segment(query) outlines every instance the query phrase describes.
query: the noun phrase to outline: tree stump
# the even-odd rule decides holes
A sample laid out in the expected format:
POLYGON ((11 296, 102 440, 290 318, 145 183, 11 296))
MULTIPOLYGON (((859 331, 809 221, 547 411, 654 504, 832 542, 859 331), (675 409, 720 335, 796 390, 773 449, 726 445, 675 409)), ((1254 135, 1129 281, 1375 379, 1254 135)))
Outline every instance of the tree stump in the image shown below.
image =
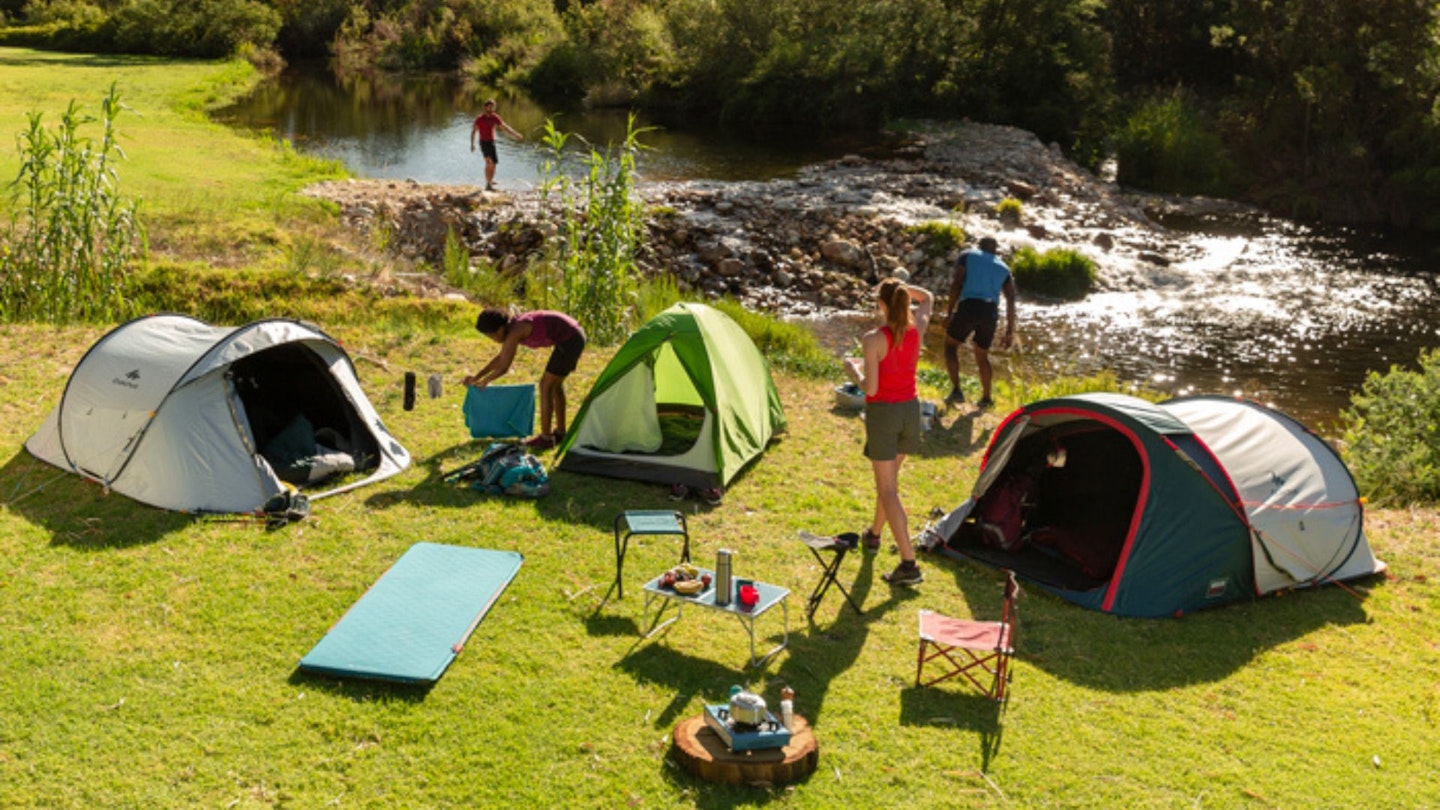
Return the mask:
POLYGON ((779 785, 797 781, 812 773, 818 765, 818 744, 806 720, 795 714, 790 742, 782 748, 752 751, 731 751, 722 738, 706 724, 703 715, 683 720, 674 730, 674 747, 676 760, 690 773, 706 781, 757 786, 779 785))

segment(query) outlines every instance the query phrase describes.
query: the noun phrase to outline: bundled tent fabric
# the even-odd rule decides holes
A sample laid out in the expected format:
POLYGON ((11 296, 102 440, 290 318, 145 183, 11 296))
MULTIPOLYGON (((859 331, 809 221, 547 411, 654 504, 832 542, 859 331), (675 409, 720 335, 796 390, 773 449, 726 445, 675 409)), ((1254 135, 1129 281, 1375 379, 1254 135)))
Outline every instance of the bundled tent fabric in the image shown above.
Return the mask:
POLYGON ((310 501, 395 475, 410 465, 410 454, 390 435, 361 389, 350 356, 333 340, 313 326, 289 319, 265 319, 239 327, 216 327, 184 315, 164 314, 140 318, 117 327, 90 348, 72 372, 61 400, 25 446, 34 456, 144 503, 177 511, 215 513, 255 512, 296 485, 314 484, 344 472, 361 471, 370 475, 339 488, 307 494, 310 501))
POLYGON ((1166 616, 1282 590, 1356 578, 1384 571, 1384 564, 1373 557, 1362 530, 1362 504, 1354 480, 1334 449, 1294 419, 1257 403, 1220 397, 1189 397, 1158 404, 1119 394, 1087 394, 1033 402, 1010 414, 993 436, 971 497, 932 526, 930 538, 945 551, 1015 571, 1065 599, 1104 612, 1130 616, 1166 616))
POLYGON ((702 488, 725 486, 747 463, 756 458, 785 426, 784 413, 766 361, 744 330, 723 312, 702 304, 681 302, 654 317, 629 338, 598 377, 561 446, 560 470, 702 488))

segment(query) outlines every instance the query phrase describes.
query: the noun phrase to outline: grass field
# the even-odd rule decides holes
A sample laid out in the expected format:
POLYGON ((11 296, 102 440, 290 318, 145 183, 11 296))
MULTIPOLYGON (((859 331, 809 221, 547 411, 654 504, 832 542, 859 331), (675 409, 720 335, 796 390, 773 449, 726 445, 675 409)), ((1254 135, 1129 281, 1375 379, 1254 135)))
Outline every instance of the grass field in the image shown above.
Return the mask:
MULTIPOLYGON (((598 604, 614 571, 610 523, 620 509, 671 506, 662 487, 556 473, 551 495, 536 502, 489 498, 441 484, 439 474, 477 455, 460 422, 458 381, 486 348, 466 334, 396 336, 343 329, 373 402, 419 463, 397 479, 317 503, 311 519, 271 533, 246 524, 201 522, 141 506, 35 461, 20 446, 58 399, 67 373, 98 331, 0 327, 0 505, 0 635, 7 665, 0 672, 0 806, 15 807, 347 806, 446 807, 1018 806, 1055 807, 1426 807, 1440 803, 1436 777, 1440 608, 1434 512, 1372 512, 1370 540, 1393 574, 1349 592, 1333 587, 1161 621, 1123 620, 1083 611, 1037 591, 1024 598, 1013 697, 1005 712, 956 686, 918 690, 912 686, 916 609, 994 617, 1000 596, 996 573, 947 559, 925 560, 926 584, 894 592, 877 578, 895 559, 888 550, 846 565, 865 617, 843 612, 834 593, 807 627, 800 602, 819 574, 794 533, 858 529, 868 514, 869 471, 860 459, 858 422, 832 410, 828 384, 781 377, 791 432, 737 480, 718 508, 687 503, 698 561, 732 547, 739 572, 791 588, 791 646, 760 672, 745 671, 745 633, 715 616, 688 614, 661 640, 639 643, 640 581, 670 563, 675 544, 651 541, 631 550, 627 599, 598 604), (522 551, 526 564, 445 676, 429 691, 308 677, 296 672, 297 661, 396 558, 417 540, 522 551), (821 741, 820 770, 802 785, 770 791, 699 784, 672 765, 667 736, 678 721, 723 698, 732 682, 745 684, 774 701, 788 683, 821 741), (445 374, 447 396, 400 409, 402 371, 445 374)), ((975 421, 945 417, 904 472, 904 495, 912 515, 959 502, 972 482, 994 415, 975 421)), ((577 398, 601 367, 604 352, 590 353, 571 386, 577 398)), ((537 377, 539 358, 528 352, 514 374, 537 377)), ((773 644, 780 616, 766 614, 758 628, 773 644)))
MULTIPOLYGON (((555 473, 552 494, 538 502, 491 498, 443 484, 440 474, 479 455, 461 425, 459 380, 493 351, 458 308, 414 319, 352 310, 320 324, 350 350, 369 398, 418 463, 395 479, 316 503, 310 519, 269 533, 252 524, 203 521, 142 506, 34 460, 21 446, 59 400, 70 370, 106 327, 0 326, 0 808, 296 807, 783 807, 1408 808, 1440 806, 1440 593, 1436 511, 1372 510, 1367 534, 1389 577, 1221 608, 1173 620, 1123 620, 1081 610, 1034 589, 1022 601, 1013 697, 1004 711, 960 687, 913 688, 916 612, 921 607, 992 619, 1000 607, 997 572, 948 559, 925 559, 926 583, 894 592, 878 578, 896 559, 890 551, 851 557, 843 574, 866 613, 856 617, 833 592, 809 625, 801 607, 819 572, 795 532, 858 530, 871 513, 871 479, 856 418, 831 410, 831 382, 779 375, 790 431, 712 507, 686 502, 698 562, 734 548, 738 572, 790 588, 790 647, 758 672, 744 669, 749 647, 738 625, 690 612, 661 639, 640 642, 641 581, 674 561, 674 542, 632 544, 626 600, 600 603, 614 571, 611 521, 624 508, 671 508, 663 487, 555 473), (428 691, 299 674, 296 663, 394 561, 417 541, 521 551, 526 563, 444 677, 428 691), (695 781, 673 765, 668 734, 738 682, 774 701, 787 683, 820 741, 820 769, 800 785, 771 789, 718 786, 695 781), (401 409, 403 372, 444 374, 446 396, 401 409)), ((134 183, 187 263, 264 267, 298 231, 334 228, 323 209, 294 199, 292 189, 331 170, 202 120, 199 101, 244 85, 244 70, 232 66, 71 57, 0 49, 0 109, 18 130, 25 110, 98 95, 116 77, 141 116, 128 122, 134 183)), ((966 497, 997 415, 972 419, 946 414, 902 474, 902 493, 913 519, 966 497)), ((573 410, 609 355, 588 351, 569 387, 573 410)), ((543 355, 525 351, 511 374, 520 381, 539 377, 543 355)), ((761 642, 778 640, 778 613, 759 621, 761 642)))

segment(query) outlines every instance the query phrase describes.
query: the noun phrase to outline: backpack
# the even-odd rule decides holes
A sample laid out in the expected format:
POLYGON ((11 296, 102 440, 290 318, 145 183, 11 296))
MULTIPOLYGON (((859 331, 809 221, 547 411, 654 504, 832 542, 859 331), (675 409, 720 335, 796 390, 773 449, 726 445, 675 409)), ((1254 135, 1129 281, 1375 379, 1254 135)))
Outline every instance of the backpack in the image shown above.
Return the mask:
POLYGON ((1008 552, 1018 552, 1026 545, 1023 534, 1026 508, 1032 505, 1036 482, 1034 477, 1025 473, 1016 473, 986 494, 979 506, 976 522, 981 534, 981 543, 1008 552))
POLYGON ((452 483, 467 482, 470 488, 490 493, 522 497, 539 498, 549 493, 549 483, 548 474, 540 462, 534 455, 527 453, 521 445, 508 442, 497 442, 489 445, 480 459, 445 476, 445 480, 452 483))

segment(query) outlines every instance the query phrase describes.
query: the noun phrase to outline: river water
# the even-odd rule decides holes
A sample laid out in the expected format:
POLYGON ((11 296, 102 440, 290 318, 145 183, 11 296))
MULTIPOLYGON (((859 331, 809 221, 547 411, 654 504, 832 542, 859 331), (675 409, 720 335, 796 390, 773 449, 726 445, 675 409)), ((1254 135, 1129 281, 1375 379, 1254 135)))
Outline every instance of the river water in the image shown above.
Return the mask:
MULTIPOLYGON (((1421 350, 1439 346, 1440 250, 1436 243, 1371 232, 1319 227, 1253 213, 1165 220, 1162 224, 1181 234, 1180 260, 1165 266, 1131 263, 1123 267, 1100 265, 1106 289, 1074 304, 1021 299, 1021 349, 996 358, 999 373, 1019 380, 1111 369, 1122 382, 1172 393, 1232 393, 1272 404, 1329 433, 1368 372, 1413 364, 1421 350)), ((469 149, 470 125, 484 98, 497 98, 500 115, 526 137, 523 144, 500 138, 499 187, 519 191, 537 184, 545 120, 572 135, 572 145, 623 142, 628 124, 626 112, 548 110, 530 99, 429 76, 340 78, 313 67, 289 71, 217 116, 233 125, 270 131, 306 152, 342 161, 356 176, 440 183, 480 183, 483 165, 469 149)), ((644 135, 637 169, 644 179, 763 180, 791 176, 801 166, 853 152, 882 153, 887 145, 876 138, 818 138, 811 132, 746 133, 641 118, 644 135)))

